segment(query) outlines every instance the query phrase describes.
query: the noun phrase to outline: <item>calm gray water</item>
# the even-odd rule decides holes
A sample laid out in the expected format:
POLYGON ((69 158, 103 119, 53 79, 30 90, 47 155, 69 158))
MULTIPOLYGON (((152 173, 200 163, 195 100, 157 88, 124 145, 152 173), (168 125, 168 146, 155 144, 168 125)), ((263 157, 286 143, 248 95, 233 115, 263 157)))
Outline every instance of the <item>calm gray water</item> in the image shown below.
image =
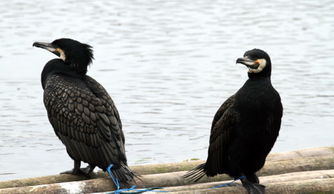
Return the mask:
POLYGON ((91 44, 94 48, 96 60, 89 69, 89 74, 100 82, 109 92, 116 104, 123 120, 128 160, 131 165, 138 164, 171 162, 194 158, 206 159, 211 119, 222 102, 239 89, 247 78, 247 69, 241 65, 236 65, 235 60, 247 50, 257 47, 266 50, 271 56, 273 64, 272 82, 281 95, 285 108, 280 136, 273 151, 285 151, 309 147, 333 145, 334 135, 334 0, 278 0, 274 1, 248 0, 235 1, 201 0, 126 0, 122 1, 72 0, 47 1, 43 0, 12 0, 0 2, 0 180, 47 175, 70 169, 73 164, 48 122, 42 99, 42 89, 40 83, 40 73, 45 63, 56 56, 46 51, 32 47, 33 41, 51 41, 57 38, 68 37, 91 44))

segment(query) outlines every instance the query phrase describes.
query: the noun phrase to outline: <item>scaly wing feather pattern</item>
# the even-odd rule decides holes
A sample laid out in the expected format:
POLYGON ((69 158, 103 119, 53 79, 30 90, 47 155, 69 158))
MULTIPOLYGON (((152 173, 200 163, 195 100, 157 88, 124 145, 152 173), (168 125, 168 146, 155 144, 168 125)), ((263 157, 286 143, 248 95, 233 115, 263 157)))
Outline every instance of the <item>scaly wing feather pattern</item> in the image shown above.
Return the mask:
POLYGON ((108 93, 103 87, 101 84, 100 84, 94 79, 89 76, 86 76, 86 83, 91 90, 95 95, 97 97, 104 100, 104 101, 108 103, 109 107, 108 105, 107 109, 108 112, 112 112, 114 116, 112 119, 116 119, 116 120, 118 123, 119 127, 119 131, 113 131, 116 132, 115 135, 121 135, 121 136, 123 143, 124 144, 125 144, 125 140, 123 131, 122 130, 122 123, 117 109, 113 102, 113 101, 108 93))
POLYGON ((87 75, 85 79, 73 78, 57 75, 53 75, 48 78, 44 93, 44 103, 48 113, 48 117, 54 129, 56 134, 65 145, 68 153, 72 159, 83 161, 90 164, 98 166, 105 170, 110 163, 116 166, 123 166, 123 162, 126 166, 126 161, 124 145, 124 136, 121 127, 120 118, 111 98, 101 85, 87 75))
POLYGON ((235 100, 235 96, 233 95, 224 102, 218 110, 214 117, 211 129, 210 142, 207 161, 187 173, 184 177, 192 181, 197 181, 203 177, 204 175, 211 176, 224 172, 223 166, 225 161, 227 157, 226 151, 230 142, 232 138, 234 125, 237 121, 239 116, 233 109, 233 105, 235 100))

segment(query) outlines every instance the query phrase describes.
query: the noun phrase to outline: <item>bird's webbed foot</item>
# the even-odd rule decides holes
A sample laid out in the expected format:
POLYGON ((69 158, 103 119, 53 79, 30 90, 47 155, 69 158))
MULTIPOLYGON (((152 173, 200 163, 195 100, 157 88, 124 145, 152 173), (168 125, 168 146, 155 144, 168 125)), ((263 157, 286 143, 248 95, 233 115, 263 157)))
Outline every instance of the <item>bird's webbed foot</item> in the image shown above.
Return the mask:
POLYGON ((248 191, 249 194, 265 194, 265 186, 257 183, 250 182, 250 181, 246 179, 248 178, 245 178, 241 179, 242 184, 244 188, 248 191))
POLYGON ((90 173, 95 167, 92 168, 90 165, 85 168, 80 168, 80 163, 82 162, 78 161, 74 161, 74 168, 71 170, 66 171, 59 173, 62 174, 69 174, 81 176, 85 176, 86 178, 90 178, 90 173))
POLYGON ((85 168, 80 168, 78 169, 74 169, 62 172, 59 174, 70 174, 79 176, 83 176, 87 178, 91 178, 90 173, 87 173, 88 170, 85 168))
POLYGON ((95 167, 94 165, 88 165, 88 166, 84 168, 80 168, 80 169, 83 173, 88 175, 93 172, 93 171, 95 167))
POLYGON ((61 174, 65 174, 80 175, 84 175, 85 174, 81 169, 77 169, 73 168, 74 169, 66 171, 59 173, 61 174))

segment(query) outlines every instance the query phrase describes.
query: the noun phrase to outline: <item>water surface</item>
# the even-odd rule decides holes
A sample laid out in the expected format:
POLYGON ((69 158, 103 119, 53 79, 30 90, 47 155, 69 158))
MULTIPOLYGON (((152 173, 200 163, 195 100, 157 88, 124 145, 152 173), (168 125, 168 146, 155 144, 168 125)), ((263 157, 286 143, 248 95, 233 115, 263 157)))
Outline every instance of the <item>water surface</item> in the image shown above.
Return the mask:
POLYGON ((266 50, 271 56, 273 64, 272 82, 281 95, 284 106, 284 114, 281 132, 273 151, 285 151, 309 147, 333 145, 334 91, 334 2, 329 0, 292 1, 288 0, 265 1, 255 0, 230 1, 206 0, 175 0, 171 1, 157 0, 98 1, 84 0, 79 1, 69 0, 50 1, 40 0, 14 0, 0 2, 0 174, 0 180, 55 174, 72 168, 73 163, 48 122, 42 99, 43 92, 40 83, 40 73, 45 63, 56 56, 43 50, 31 47, 34 41, 50 41, 62 37, 68 37, 94 45, 95 60, 88 73, 104 85, 114 100, 123 120, 128 160, 130 165, 139 164, 173 162, 194 158, 206 159, 207 150, 211 121, 217 109, 226 99, 240 88, 247 78, 245 67, 235 64, 236 58, 241 57, 245 51, 256 47, 266 50))

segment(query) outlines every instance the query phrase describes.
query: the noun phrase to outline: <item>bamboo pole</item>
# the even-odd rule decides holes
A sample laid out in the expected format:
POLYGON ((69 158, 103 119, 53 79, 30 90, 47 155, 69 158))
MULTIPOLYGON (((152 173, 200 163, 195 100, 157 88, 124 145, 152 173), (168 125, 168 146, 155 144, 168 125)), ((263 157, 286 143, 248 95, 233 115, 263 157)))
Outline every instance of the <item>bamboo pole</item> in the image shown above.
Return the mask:
MULTIPOLYGON (((282 153, 275 153, 268 156, 266 165, 264 167, 259 173, 259 175, 269 175, 310 170, 334 169, 334 147, 324 147, 320 148, 314 148, 295 151, 282 153)), ((0 181, 0 189, 5 188, 29 186, 74 181, 83 180, 86 178, 72 175, 53 175, 51 176, 23 179, 8 181, 0 181)), ((174 163, 164 164, 144 165, 130 167, 139 174, 152 174, 162 172, 171 172, 176 171, 189 170, 203 162, 204 161, 192 161, 188 162, 174 163)), ((228 177, 223 175, 212 178, 203 178, 201 182, 217 181, 231 179, 228 177)), ((93 178, 106 177, 105 173, 100 172, 93 175, 93 178)))
MULTIPOLYGON (((309 171, 261 177, 261 183, 267 186, 266 189, 267 193, 293 193, 324 192, 334 192, 334 170, 323 170, 321 171, 309 171)), ((239 183, 232 187, 224 187, 216 189, 209 189, 210 187, 226 183, 226 181, 222 182, 215 182, 190 185, 182 185, 185 184, 181 177, 186 171, 182 171, 180 172, 146 175, 142 176, 142 183, 138 184, 139 187, 149 187, 158 186, 165 187, 164 189, 159 189, 159 191, 169 191, 169 193, 246 193, 244 188, 239 183), (181 185, 183 186, 171 187, 167 187, 168 186, 175 184, 176 181, 180 183, 175 185, 181 185)), ((60 193, 81 193, 104 192, 114 190, 113 184, 110 179, 102 178, 92 180, 78 181, 45 185, 23 187, 2 189, 0 190, 0 194, 25 194, 32 193, 36 194, 43 193, 49 193, 53 194, 60 193)), ((162 192, 149 192, 153 194, 162 192)))
MULTIPOLYGON (((306 182, 310 182, 309 180, 314 181, 314 184, 319 183, 323 186, 317 188, 319 191, 326 190, 327 192, 326 185, 321 181, 329 182, 325 179, 332 179, 328 181, 333 184, 331 188, 334 193, 334 191, 334 170, 322 170, 318 171, 309 171, 289 173, 283 174, 275 175, 260 177, 260 183, 266 185, 267 190, 271 190, 272 193, 277 190, 282 191, 276 185, 286 184, 290 182, 293 182, 294 187, 300 187, 300 183, 304 186, 306 182), (273 190, 269 189, 274 186, 273 190)), ((159 190, 163 191, 169 191, 169 193, 178 192, 182 192, 199 191, 212 191, 209 188, 231 182, 232 181, 224 181, 220 182, 216 182, 204 183, 190 185, 171 187, 167 187, 159 190)), ((236 193, 238 191, 243 192, 243 188, 240 183, 238 180, 236 186, 241 188, 233 188, 231 189, 227 188, 217 189, 213 189, 221 192, 226 190, 226 192, 231 190, 236 193)), ((319 185, 313 185, 317 187, 319 185)), ((288 191, 291 191, 291 187, 288 191)), ((154 191, 149 193, 155 193, 154 191)), ((304 192, 308 190, 304 190, 304 192)))
MULTIPOLYGON (((307 194, 315 194, 326 193, 330 194, 334 193, 334 178, 329 178, 325 179, 311 179, 298 181, 280 182, 276 182, 268 184, 265 189, 267 194, 302 194, 300 193, 307 194)), ((243 194, 248 194, 246 190, 241 185, 240 183, 235 186, 218 188, 216 189, 193 189, 190 187, 185 188, 185 190, 167 192, 170 194, 222 194, 220 193, 229 194, 236 194, 234 193, 243 194)), ((152 194, 161 194, 161 192, 149 192, 152 194)))

